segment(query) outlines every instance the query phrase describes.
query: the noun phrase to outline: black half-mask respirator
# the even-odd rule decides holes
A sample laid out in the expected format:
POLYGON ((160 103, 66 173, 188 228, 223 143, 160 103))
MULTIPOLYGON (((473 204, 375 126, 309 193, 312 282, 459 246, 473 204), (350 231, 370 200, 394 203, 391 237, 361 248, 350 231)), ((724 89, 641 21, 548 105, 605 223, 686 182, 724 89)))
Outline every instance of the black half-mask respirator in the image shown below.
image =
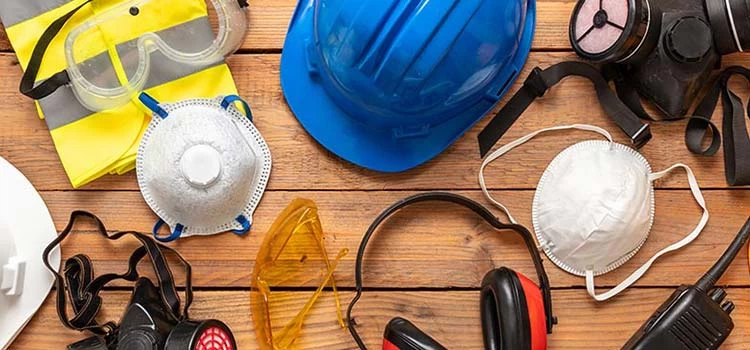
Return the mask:
POLYGON ((739 97, 730 91, 727 82, 732 76, 739 75, 750 81, 750 70, 740 67, 729 67, 714 80, 712 72, 721 68, 721 56, 750 49, 750 0, 579 0, 574 8, 569 29, 570 41, 577 54, 593 63, 601 64, 601 68, 584 62, 561 62, 545 69, 534 68, 520 89, 498 113, 479 135, 480 153, 483 158, 535 99, 542 97, 550 88, 569 76, 584 77, 593 83, 600 104, 604 110, 630 139, 635 149, 644 146, 651 138, 650 127, 644 121, 689 119, 685 139, 688 148, 692 153, 708 156, 716 154, 723 144, 727 183, 734 186, 750 185, 750 138, 745 126, 745 110, 739 97), (724 108, 723 131, 710 121, 721 95, 724 108), (648 113, 641 102, 641 97, 653 104, 662 114, 648 113), (614 82, 615 91, 611 91, 610 82, 614 82), (697 103, 699 96, 705 96, 697 103))
POLYGON ((695 154, 710 156, 716 154, 723 143, 727 184, 734 186, 750 185, 750 139, 746 130, 745 110, 739 97, 729 90, 728 79, 738 74, 750 82, 750 70, 737 66, 728 68, 712 82, 712 71, 720 68, 721 56, 750 49, 750 0, 581 0, 576 5, 570 23, 570 41, 578 55, 592 61, 605 64, 602 70, 604 77, 614 81, 617 94, 627 107, 642 119, 669 120, 689 118, 685 138, 688 149, 695 154), (723 127, 721 131, 710 121, 720 95, 724 106, 723 127), (661 111, 662 115, 647 114, 640 101, 640 96, 649 101, 661 111), (701 95, 705 96, 696 104, 696 99, 701 95), (695 104, 692 114, 689 109, 695 104))
POLYGON ((611 68, 618 70, 616 83, 620 97, 629 104, 628 89, 632 89, 651 102, 664 113, 663 119, 677 119, 686 116, 698 95, 709 79, 712 71, 719 68, 721 56, 750 48, 750 0, 582 0, 577 3, 572 16, 569 33, 572 46, 578 55, 593 62, 617 64, 611 68))
POLYGON ((177 252, 170 248, 157 243, 151 238, 137 232, 120 232, 109 235, 101 221, 95 215, 82 211, 75 211, 68 225, 44 251, 44 262, 56 278, 56 301, 59 318, 65 326, 71 329, 92 332, 94 336, 69 345, 68 350, 160 350, 206 350, 211 349, 234 350, 238 347, 229 327, 219 320, 198 321, 189 319, 188 310, 192 302, 191 267, 177 252), (142 245, 130 256, 127 273, 121 274, 105 274, 95 278, 91 261, 88 256, 81 254, 71 257, 65 262, 63 276, 54 272, 47 260, 48 254, 68 236, 77 220, 83 218, 89 218, 95 223, 99 234, 110 240, 117 240, 125 236, 135 237, 142 245), (95 319, 102 305, 102 299, 99 293, 107 285, 117 279, 136 283, 129 304, 119 324, 112 322, 101 324, 95 319), (186 283, 184 304, 179 298, 173 276, 164 252, 174 256, 185 266, 186 283), (158 285, 154 284, 150 279, 139 275, 137 265, 145 257, 149 258, 153 266, 158 285), (69 299, 75 316, 68 318, 66 304, 69 299))

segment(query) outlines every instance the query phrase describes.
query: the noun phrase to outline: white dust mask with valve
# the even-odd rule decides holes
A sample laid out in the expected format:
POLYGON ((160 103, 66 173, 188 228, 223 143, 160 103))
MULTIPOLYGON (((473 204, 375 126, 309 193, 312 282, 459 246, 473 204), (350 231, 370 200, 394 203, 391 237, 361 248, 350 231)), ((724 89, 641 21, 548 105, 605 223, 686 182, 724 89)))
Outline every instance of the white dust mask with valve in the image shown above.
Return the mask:
POLYGON ((271 171, 271 156, 269 148, 252 121, 252 116, 248 104, 236 96, 187 100, 172 104, 160 104, 144 93, 139 99, 154 112, 152 120, 141 141, 136 164, 138 182, 145 201, 160 218, 153 231, 159 241, 171 241, 181 237, 196 235, 209 235, 229 231, 239 234, 249 232, 252 222, 252 216, 265 190, 271 171), (164 222, 170 227, 171 234, 167 237, 158 237, 157 233, 164 222), (242 102, 245 114, 236 107, 235 102, 242 102))
POLYGON ((661 172, 654 173, 645 158, 635 150, 627 146, 613 142, 611 135, 603 129, 588 125, 571 125, 539 130, 499 148, 485 158, 479 172, 479 183, 486 197, 507 214, 511 221, 516 222, 505 206, 492 197, 485 184, 484 170, 491 162, 543 132, 576 129, 592 131, 603 135, 607 140, 591 140, 578 143, 561 152, 549 165, 542 176, 537 188, 533 203, 532 216, 533 225, 539 244, 551 261, 569 273, 585 277, 588 293, 597 301, 604 301, 618 294, 641 278, 659 257, 682 248, 693 241, 704 228, 709 218, 705 201, 692 171, 687 165, 677 164, 661 172), (596 294, 594 278, 618 268, 634 256, 645 243, 651 230, 654 219, 654 195, 653 182, 677 168, 686 170, 692 194, 704 213, 695 229, 682 239, 661 250, 614 288, 602 294, 596 294))

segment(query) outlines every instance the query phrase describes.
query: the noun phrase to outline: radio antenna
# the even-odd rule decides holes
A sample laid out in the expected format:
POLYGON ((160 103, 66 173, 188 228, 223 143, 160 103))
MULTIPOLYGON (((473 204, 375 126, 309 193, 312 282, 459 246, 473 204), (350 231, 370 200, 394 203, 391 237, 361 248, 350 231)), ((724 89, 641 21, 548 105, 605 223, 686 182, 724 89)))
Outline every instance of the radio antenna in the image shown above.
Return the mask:
POLYGON ((696 284, 696 288, 705 292, 714 287, 715 283, 720 279, 734 259, 750 237, 750 216, 747 221, 731 244, 722 256, 712 267, 696 284))

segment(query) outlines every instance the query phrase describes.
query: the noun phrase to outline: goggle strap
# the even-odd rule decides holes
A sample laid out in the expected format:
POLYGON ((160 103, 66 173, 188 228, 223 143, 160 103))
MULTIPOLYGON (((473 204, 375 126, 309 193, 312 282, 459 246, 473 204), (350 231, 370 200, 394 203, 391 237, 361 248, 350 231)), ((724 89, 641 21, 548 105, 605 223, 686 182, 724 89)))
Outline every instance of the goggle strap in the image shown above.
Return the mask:
POLYGON ((56 20, 47 28, 40 38, 36 45, 20 83, 19 91, 26 96, 35 100, 41 99, 50 95, 60 87, 70 83, 70 78, 66 70, 57 73, 48 79, 35 86, 44 56, 50 44, 59 33, 72 16, 92 0, 86 0, 80 5, 56 20))

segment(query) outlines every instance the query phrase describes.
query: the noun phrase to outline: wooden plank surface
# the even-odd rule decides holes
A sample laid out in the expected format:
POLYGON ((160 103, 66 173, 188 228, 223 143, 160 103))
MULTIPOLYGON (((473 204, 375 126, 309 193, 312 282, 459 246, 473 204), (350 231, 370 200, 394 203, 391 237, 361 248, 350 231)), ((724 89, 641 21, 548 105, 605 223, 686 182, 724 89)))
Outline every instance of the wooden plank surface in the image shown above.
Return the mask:
MULTIPOLYGON (((196 318, 217 318, 226 321, 235 332, 241 349, 257 349, 249 307, 249 280, 259 247, 274 218, 295 197, 306 197, 318 202, 330 256, 343 247, 355 251, 363 233, 381 209, 406 196, 426 190, 446 190, 463 194, 487 204, 478 188, 476 175, 480 162, 475 138, 488 119, 482 121, 439 158, 404 174, 380 174, 364 170, 340 160, 310 139, 287 108, 279 83, 279 59, 289 18, 295 8, 296 0, 251 0, 250 30, 240 53, 228 59, 241 93, 253 105, 257 124, 272 149, 275 162, 269 189, 255 215, 253 231, 243 238, 230 234, 181 240, 173 244, 193 265, 194 283, 198 289, 191 315, 196 318)), ((477 349, 482 347, 478 311, 478 288, 485 272, 504 265, 531 276, 534 271, 520 240, 514 235, 493 231, 475 217, 449 206, 420 205, 394 218, 378 233, 368 252, 364 279, 367 287, 379 290, 365 295, 354 315, 370 348, 378 348, 384 324, 393 316, 405 316, 452 348, 477 349)), ((561 322, 550 339, 550 349, 618 349, 658 305, 680 284, 693 282, 720 256, 750 212, 750 190, 727 188, 724 178, 722 154, 708 158, 691 155, 683 144, 685 122, 653 123, 654 140, 642 150, 654 169, 663 169, 678 161, 692 166, 703 189, 711 214, 708 227, 695 242, 678 253, 665 256, 633 287, 608 303, 595 303, 585 294, 583 279, 564 272, 545 259, 552 286, 555 311, 561 322)), ((17 92, 21 72, 3 31, 0 41, 0 98, 8 107, 0 109, 0 154, 18 167, 42 193, 58 229, 64 227, 72 210, 85 209, 100 215, 110 230, 150 231, 155 218, 140 196, 134 174, 105 177, 73 192, 59 162, 45 123, 37 118, 33 104, 17 92)), ((486 172, 488 184, 522 224, 531 227, 530 209, 535 187, 547 163, 561 150, 577 141, 597 137, 580 132, 544 136, 495 162, 486 172)), ((701 213, 692 198, 683 173, 677 173, 656 182, 656 219, 652 233, 643 250, 621 269, 597 278, 597 286, 613 287, 658 250, 682 238, 695 226, 701 213)), ((619 142, 627 141, 598 105, 590 83, 573 77, 554 88, 530 108, 501 143, 540 128, 562 124, 589 123, 608 128, 619 142)), ((577 58, 569 50, 567 23, 575 1, 538 0, 539 18, 531 58, 511 91, 516 91, 531 68, 577 58)), ((737 328, 722 349, 750 349, 750 296, 747 253, 744 249, 720 283, 731 287, 729 294, 738 306, 734 316, 737 328)), ((63 247, 65 257, 82 251, 92 256, 99 273, 120 271, 135 242, 107 243, 93 233, 91 224, 83 224, 63 247)), ((314 308, 299 343, 301 349, 355 349, 349 334, 337 327, 332 299, 328 294, 314 308)), ((85 335, 63 329, 49 299, 11 348, 16 349, 59 349, 85 335)), ((321 275, 292 279, 273 298, 274 316, 283 319, 300 310, 321 275)), ((335 276, 346 305, 352 297, 354 252, 344 257, 335 276)), ((102 319, 118 319, 129 296, 121 284, 116 291, 107 291, 102 319)), ((723 64, 750 65, 750 55, 732 55, 723 64)), ((743 97, 750 92, 744 84, 733 83, 743 97)))
MULTIPOLYGON (((481 219, 455 207, 428 204, 418 206, 394 218, 386 224, 373 241, 367 257, 366 280, 370 287, 478 287, 484 274, 494 267, 507 266, 529 274, 535 271, 522 242, 515 235, 494 231, 482 223, 481 219)), ((383 209, 399 199, 414 193, 401 191, 347 192, 274 191, 267 194, 254 217, 255 225, 248 238, 230 234, 181 240, 172 244, 193 264, 195 285, 205 287, 218 286, 249 287, 251 273, 260 243, 278 213, 296 197, 310 198, 318 204, 322 223, 326 233, 328 249, 332 254, 344 248, 355 250, 369 224, 383 209)), ((674 286, 697 279, 721 254, 750 212, 750 191, 711 190, 705 194, 712 217, 706 231, 692 244, 679 253, 664 257, 638 284, 645 286, 674 286)), ((53 210, 53 217, 60 230, 64 227, 72 210, 83 209, 97 213, 112 231, 135 230, 147 233, 153 225, 155 218, 137 192, 66 192, 43 192, 44 199, 53 210)), ((615 285, 659 250, 681 239, 694 228, 700 217, 700 211, 688 190, 658 191, 656 198, 656 219, 651 236, 641 252, 622 268, 596 279, 601 286, 615 285)), ((71 238, 64 247, 68 251, 83 246, 105 273, 119 271, 136 243, 112 244, 93 234, 82 233, 71 238)), ((518 220, 530 228, 533 191, 499 191, 494 194, 503 199, 518 220)), ((583 286, 584 279, 565 273, 548 261, 546 265, 553 287, 583 286)), ((722 282, 741 286, 747 283, 747 256, 745 250, 722 282)), ((353 286, 354 252, 342 260, 338 275, 343 286, 353 286)), ((310 280, 290 281, 293 285, 315 286, 318 276, 310 276, 310 280)), ((479 191, 458 192, 481 202, 485 201, 479 191)), ((86 232, 93 229, 92 225, 81 225, 79 229, 86 232)))
MULTIPOLYGON (((296 0, 251 0, 248 36, 240 49, 248 51, 278 51, 283 45, 288 23, 297 2, 296 0)), ((568 21, 572 12, 574 1, 549 0, 538 0, 537 4, 539 17, 533 46, 533 50, 569 49, 569 43, 567 33, 568 21)), ((13 50, 4 29, 0 29, 0 51, 8 51, 13 50)))
MULTIPOLYGON (((373 292, 364 294, 353 313, 358 325, 358 330, 370 349, 379 349, 385 324, 393 317, 400 316, 408 319, 451 349, 481 349, 482 343, 477 290, 462 292, 373 292)), ((594 304, 583 290, 554 291, 555 314, 561 321, 549 339, 549 349, 617 349, 634 333, 660 303, 671 294, 672 289, 658 289, 634 290, 608 303, 594 304)), ((241 349, 257 349, 251 316, 248 292, 198 292, 191 316, 198 318, 216 318, 225 320, 234 331, 241 349)), ((299 343, 299 349, 352 349, 356 347, 349 334, 337 325, 333 298, 327 293, 314 308, 304 327, 299 343)), ((82 338, 80 333, 49 326, 57 323, 57 315, 49 301, 29 325, 24 335, 16 341, 16 347, 26 349, 60 349, 69 343, 82 338)), ((750 309, 750 292, 746 289, 729 289, 728 294, 738 307, 733 315, 736 326, 733 334, 723 346, 722 350, 737 350, 750 348, 750 316, 738 310, 750 309)), ((280 325, 299 310, 309 297, 309 293, 272 293, 272 309, 280 325)), ((103 314, 103 319, 118 319, 121 310, 126 304, 129 297, 126 292, 112 292, 107 295, 108 306, 103 314)), ((347 306, 353 294, 345 291, 341 296, 342 303, 347 306)))
MULTIPOLYGON (((286 105, 279 83, 279 54, 235 55, 229 61, 241 93, 253 106, 257 125, 273 148, 274 170, 268 187, 273 190, 293 190, 298 189, 337 190, 469 189, 478 188, 476 175, 480 164, 476 136, 490 118, 483 120, 442 155, 410 172, 395 174, 386 174, 363 170, 332 155, 307 136, 286 105), (300 173, 306 174, 305 183, 300 185, 300 173)), ((44 122, 36 117, 34 105, 18 92, 17 86, 21 74, 11 54, 0 54, 0 98, 16 107, 0 110, 0 117, 5 124, 0 143, 5 156, 31 178, 32 182, 41 190, 72 189, 62 168, 44 122)), ((600 108, 590 83, 580 78, 571 78, 552 89, 544 98, 532 105, 501 142, 507 142, 539 128, 564 124, 585 123, 602 126, 609 130, 619 142, 628 144, 627 138, 600 108)), ((503 157, 487 169, 488 186, 494 188, 533 189, 547 164, 559 152, 579 140, 597 138, 596 133, 572 132, 543 136, 503 157)), ((652 123, 654 138, 642 151, 655 170, 664 169, 678 161, 692 166, 701 185, 707 188, 721 188, 726 186, 723 168, 723 153, 708 158, 691 154, 683 143, 686 121, 652 123)), ((124 176, 107 176, 84 187, 88 190, 137 190, 135 175, 131 173, 124 176)), ((576 58, 570 53, 533 53, 522 74, 524 78, 534 66, 546 67, 560 61, 576 58)), ((684 176, 673 176, 656 184, 661 188, 687 188, 687 182, 684 176)), ((750 57, 743 55, 725 59, 725 65, 750 64, 750 57)), ((737 93, 747 94, 747 86, 737 84, 737 93)), ((720 107, 713 117, 721 128, 720 107)), ((513 92, 522 84, 522 79, 514 84, 513 92)))

